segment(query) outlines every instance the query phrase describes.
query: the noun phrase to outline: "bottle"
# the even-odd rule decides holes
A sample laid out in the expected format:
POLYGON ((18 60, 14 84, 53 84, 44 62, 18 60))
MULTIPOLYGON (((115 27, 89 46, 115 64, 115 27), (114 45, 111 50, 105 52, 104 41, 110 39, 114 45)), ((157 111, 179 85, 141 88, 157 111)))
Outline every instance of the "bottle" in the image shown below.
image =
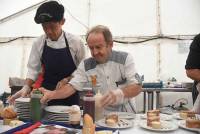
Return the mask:
POLYGON ((95 120, 95 99, 93 94, 92 91, 88 91, 84 97, 83 98, 83 115, 88 114, 92 117, 93 121, 95 120))
POLYGON ((41 92, 42 91, 36 90, 34 90, 31 94, 31 120, 34 122, 40 121, 42 117, 42 109, 41 105, 40 100, 43 95, 41 92))
POLYGON ((95 120, 97 121, 103 118, 103 109, 101 105, 101 101, 100 103, 102 97, 102 93, 101 95, 100 90, 98 90, 97 94, 95 96, 95 120))
POLYGON ((4 107, 3 101, 0 100, 0 116, 3 111, 4 107))

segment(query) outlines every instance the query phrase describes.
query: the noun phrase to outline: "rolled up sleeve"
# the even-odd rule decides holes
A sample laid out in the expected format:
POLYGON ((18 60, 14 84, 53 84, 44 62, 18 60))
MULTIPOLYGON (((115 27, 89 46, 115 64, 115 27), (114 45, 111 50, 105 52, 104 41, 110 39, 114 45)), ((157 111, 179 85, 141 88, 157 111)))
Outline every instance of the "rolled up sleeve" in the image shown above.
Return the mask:
POLYGON ((84 68, 84 64, 85 63, 81 62, 77 69, 73 74, 73 77, 69 82, 73 87, 74 88, 79 91, 82 91, 84 86, 87 82, 88 81, 87 78, 84 68))
POLYGON ((136 70, 135 65, 133 58, 130 54, 128 54, 125 65, 125 76, 127 79, 128 84, 132 83, 137 84, 141 84, 141 80, 139 75, 136 70))

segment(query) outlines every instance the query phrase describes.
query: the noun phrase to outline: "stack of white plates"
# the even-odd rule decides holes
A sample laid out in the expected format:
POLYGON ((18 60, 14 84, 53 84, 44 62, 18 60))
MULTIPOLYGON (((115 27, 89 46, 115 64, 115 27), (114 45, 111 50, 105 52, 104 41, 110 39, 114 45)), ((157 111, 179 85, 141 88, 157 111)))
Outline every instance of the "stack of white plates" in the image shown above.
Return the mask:
POLYGON ((68 106, 49 106, 45 107, 45 113, 46 111, 45 118, 47 121, 56 122, 69 123, 69 111, 70 107, 68 106))
POLYGON ((15 100, 15 106, 17 113, 18 117, 22 119, 26 119, 29 120, 30 118, 30 112, 31 114, 30 109, 30 98, 19 98, 15 100))

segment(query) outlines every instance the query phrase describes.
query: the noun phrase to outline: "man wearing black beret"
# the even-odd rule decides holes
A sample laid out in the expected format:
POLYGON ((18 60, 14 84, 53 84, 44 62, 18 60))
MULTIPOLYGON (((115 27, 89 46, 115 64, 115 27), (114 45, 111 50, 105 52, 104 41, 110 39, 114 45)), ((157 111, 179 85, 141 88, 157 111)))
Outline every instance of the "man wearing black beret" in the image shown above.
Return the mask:
MULTIPOLYGON (((62 26, 63 26, 65 22, 64 15, 64 9, 63 5, 55 1, 51 1, 41 4, 36 12, 35 18, 34 19, 37 24, 41 24, 45 34, 39 37, 33 44, 28 63, 27 67, 28 67, 27 77, 26 78, 26 82, 22 89, 12 96, 9 100, 10 103, 14 102, 15 99, 21 97, 25 96, 30 93, 31 89, 33 83, 37 80, 39 72, 43 69, 43 75, 41 86, 49 90, 54 90, 61 87, 62 85, 67 83, 71 75, 74 71, 79 63, 84 58, 85 54, 83 42, 77 37, 73 35, 62 30, 62 26)), ((55 100, 48 102, 48 105, 79 105, 79 96, 77 92, 65 99, 55 100)))

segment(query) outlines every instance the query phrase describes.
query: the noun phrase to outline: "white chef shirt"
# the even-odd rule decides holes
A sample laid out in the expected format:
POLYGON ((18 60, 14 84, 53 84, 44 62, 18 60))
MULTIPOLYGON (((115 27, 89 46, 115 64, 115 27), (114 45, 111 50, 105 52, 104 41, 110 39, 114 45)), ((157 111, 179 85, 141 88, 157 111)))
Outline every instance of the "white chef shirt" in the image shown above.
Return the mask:
POLYGON ((50 48, 58 49, 65 48, 66 46, 64 35, 64 32, 67 39, 69 46, 70 51, 74 62, 77 67, 78 65, 85 56, 85 49, 83 43, 80 38, 76 37, 76 36, 69 33, 67 33, 63 31, 61 35, 57 41, 51 41, 45 34, 41 36, 34 42, 31 50, 27 67, 28 67, 27 77, 25 78, 29 78, 35 81, 37 79, 38 75, 41 70, 41 61, 45 40, 46 39, 47 46, 52 47, 50 48))
POLYGON ((92 75, 96 75, 97 77, 97 82, 98 88, 102 94, 106 93, 109 90, 114 90, 120 88, 122 88, 127 85, 131 83, 141 84, 140 83, 140 79, 138 78, 138 74, 136 73, 135 64, 131 55, 125 52, 117 51, 112 51, 112 52, 107 62, 103 64, 99 64, 92 58, 85 59, 85 60, 81 62, 77 69, 73 74, 74 77, 73 77, 69 83, 77 90, 82 91, 85 83, 91 83, 91 79, 90 76, 92 75), (118 87, 116 83, 121 83, 118 87), (88 65, 90 66, 88 68, 87 64, 88 65))

